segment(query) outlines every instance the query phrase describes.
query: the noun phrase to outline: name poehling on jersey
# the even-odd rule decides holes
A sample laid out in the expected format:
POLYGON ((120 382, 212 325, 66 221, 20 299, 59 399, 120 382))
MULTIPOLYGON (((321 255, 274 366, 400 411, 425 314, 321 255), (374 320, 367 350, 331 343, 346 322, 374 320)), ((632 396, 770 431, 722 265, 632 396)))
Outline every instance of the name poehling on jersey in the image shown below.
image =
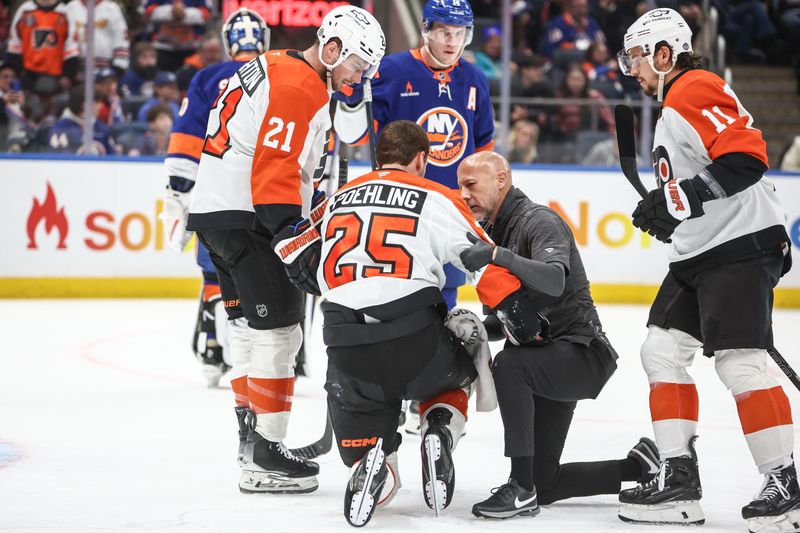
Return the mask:
POLYGON ((402 187, 376 184, 366 184, 352 189, 336 197, 331 209, 333 211, 341 207, 361 206, 392 207, 403 209, 419 215, 424 204, 427 194, 426 192, 402 187))

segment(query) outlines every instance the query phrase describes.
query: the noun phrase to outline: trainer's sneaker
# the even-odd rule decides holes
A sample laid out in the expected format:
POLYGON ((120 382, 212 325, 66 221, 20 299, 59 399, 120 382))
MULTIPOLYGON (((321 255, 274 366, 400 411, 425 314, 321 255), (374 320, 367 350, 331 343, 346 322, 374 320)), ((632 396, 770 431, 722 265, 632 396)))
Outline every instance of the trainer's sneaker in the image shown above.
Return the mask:
POLYGON ((748 521, 748 529, 753 533, 800 531, 800 493, 795 466, 792 464, 778 471, 765 474, 764 481, 759 492, 750 503, 742 508, 742 517, 748 521))
POLYGON ((442 407, 438 407, 429 411, 426 416, 428 426, 421 442, 423 495, 426 503, 438 516, 440 511, 446 508, 452 500, 455 483, 455 470, 451 455, 453 440, 450 431, 447 427, 452 417, 451 411, 442 407))
POLYGON ((344 500, 344 515, 348 523, 355 527, 362 527, 368 523, 380 501, 380 496, 387 478, 388 470, 385 454, 382 449, 383 439, 378 437, 376 445, 360 460, 353 465, 346 489, 344 500))
POLYGON ((619 497, 622 506, 619 511, 619 519, 628 522, 659 524, 702 524, 705 520, 699 501, 702 496, 696 453, 694 445, 697 436, 693 436, 689 443, 690 455, 666 459, 662 464, 658 475, 649 481, 634 488, 621 491, 619 497))
POLYGON ((656 444, 650 439, 646 437, 642 437, 636 445, 634 445, 627 455, 628 458, 634 459, 640 464, 641 472, 641 476, 636 480, 640 484, 644 484, 651 480, 659 473, 661 466, 661 462, 658 450, 656 444))
POLYGON ((520 515, 527 516, 535 516, 540 512, 535 486, 531 492, 521 487, 515 479, 509 479, 507 483, 491 490, 492 494, 488 499, 473 506, 472 513, 478 517, 502 519, 509 518, 520 515))
POLYGON ((242 468, 242 475, 239 483, 240 491, 246 493, 305 493, 315 491, 318 487, 316 476, 319 472, 319 465, 312 461, 296 457, 285 447, 283 443, 266 440, 257 431, 252 431, 249 435, 246 443, 242 468))

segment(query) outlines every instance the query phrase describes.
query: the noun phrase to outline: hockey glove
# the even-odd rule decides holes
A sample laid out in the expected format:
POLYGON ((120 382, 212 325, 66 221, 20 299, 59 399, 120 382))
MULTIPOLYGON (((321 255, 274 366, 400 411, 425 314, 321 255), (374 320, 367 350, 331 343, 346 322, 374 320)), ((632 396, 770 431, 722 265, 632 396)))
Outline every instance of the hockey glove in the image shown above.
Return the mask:
POLYGON ((536 310, 533 300, 524 289, 519 289, 505 298, 494 310, 503 327, 507 339, 516 346, 535 346, 547 344, 551 340, 549 320, 536 310))
POLYGON ((702 216, 704 212, 701 201, 692 185, 691 180, 684 180, 679 182, 675 179, 671 179, 662 188, 650 191, 646 197, 641 200, 632 214, 634 226, 651 235, 662 242, 670 242, 670 238, 676 227, 685 220, 702 216))
POLYGON ((479 270, 492 262, 493 257, 495 250, 495 246, 482 240, 473 234, 468 232, 466 237, 473 245, 461 251, 459 256, 462 263, 471 273, 479 270))
POLYGON ((327 206, 327 197, 324 191, 315 188, 311 201, 311 205, 309 217, 311 224, 319 231, 323 218, 324 213, 327 206))
POLYGON ((163 210, 160 216, 163 222, 166 238, 169 248, 177 252, 182 252, 188 243, 194 232, 187 232, 185 228, 188 220, 188 212, 190 193, 177 191, 168 186, 164 202, 163 210))
POLYGON ((317 272, 320 260, 321 248, 321 240, 319 232, 307 219, 303 219, 293 225, 287 226, 272 239, 272 246, 275 252, 284 263, 284 267, 291 282, 299 289, 307 293, 319 296, 321 292, 317 280, 317 272))

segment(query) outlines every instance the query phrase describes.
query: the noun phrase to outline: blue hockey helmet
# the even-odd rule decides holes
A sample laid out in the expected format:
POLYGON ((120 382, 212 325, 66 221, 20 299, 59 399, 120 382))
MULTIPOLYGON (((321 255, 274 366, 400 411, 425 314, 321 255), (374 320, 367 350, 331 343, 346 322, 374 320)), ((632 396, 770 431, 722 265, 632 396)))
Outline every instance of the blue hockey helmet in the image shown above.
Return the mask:
POLYGON ((461 51, 459 57, 465 48, 472 42, 474 18, 470 3, 466 0, 428 0, 423 9, 422 33, 425 46, 432 58, 437 63, 436 67, 449 67, 451 64, 441 63, 430 50, 430 40, 452 43, 456 39, 460 40, 461 51), (443 29, 433 29, 434 23, 463 27, 465 29, 454 31, 443 29))
POLYGON ((248 51, 262 53, 269 48, 270 38, 270 29, 258 13, 246 8, 241 8, 231 14, 222 26, 222 41, 226 52, 232 59, 241 52, 248 51))

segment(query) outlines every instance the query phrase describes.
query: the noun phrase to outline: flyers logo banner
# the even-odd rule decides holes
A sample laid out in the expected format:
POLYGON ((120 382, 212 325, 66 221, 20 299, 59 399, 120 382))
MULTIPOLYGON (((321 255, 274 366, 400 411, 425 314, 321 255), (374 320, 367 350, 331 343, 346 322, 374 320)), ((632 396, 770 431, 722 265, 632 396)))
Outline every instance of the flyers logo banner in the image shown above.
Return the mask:
POLYGON ((49 182, 48 181, 46 196, 43 202, 40 203, 38 199, 34 198, 32 207, 28 217, 26 227, 28 239, 27 249, 38 249, 36 241, 36 231, 38 226, 43 222, 45 233, 50 234, 55 228, 58 232, 58 242, 57 249, 66 249, 66 240, 69 229, 69 225, 64 211, 64 207, 59 208, 55 194, 49 182))
POLYGON ((430 141, 430 154, 428 162, 435 166, 444 167, 449 166, 459 161, 465 152, 469 133, 467 123, 463 117, 455 110, 445 107, 437 107, 428 111, 416 121, 427 133, 430 141))

